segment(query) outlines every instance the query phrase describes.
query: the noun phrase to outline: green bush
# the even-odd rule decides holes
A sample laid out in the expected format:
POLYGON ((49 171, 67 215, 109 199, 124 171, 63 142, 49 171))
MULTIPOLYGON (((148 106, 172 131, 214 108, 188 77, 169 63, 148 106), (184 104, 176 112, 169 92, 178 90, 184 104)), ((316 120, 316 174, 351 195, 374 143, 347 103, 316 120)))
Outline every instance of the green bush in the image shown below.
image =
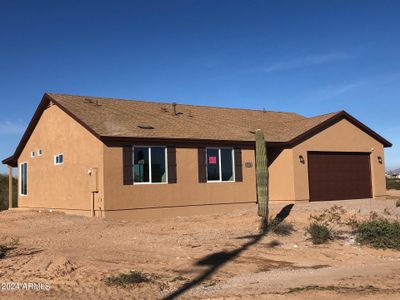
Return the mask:
POLYGON ((122 273, 118 275, 114 276, 110 276, 105 279, 105 283, 108 285, 121 286, 133 285, 144 282, 150 282, 151 280, 147 275, 141 272, 137 271, 131 271, 128 273, 122 273))
POLYGON ((306 232, 310 235, 311 239, 314 244, 320 244, 328 242, 329 240, 333 240, 336 236, 337 228, 341 226, 346 224, 346 221, 342 220, 342 216, 347 212, 342 206, 333 205, 331 208, 323 210, 321 214, 315 215, 310 215, 309 219, 311 221, 310 225, 306 228, 306 232))
POLYGON ((393 189, 400 190, 400 179, 388 178, 386 178, 386 187, 389 191, 389 189, 393 189))
POLYGON ((310 235, 313 244, 322 244, 328 242, 328 241, 333 239, 333 235, 330 229, 326 225, 315 222, 313 222, 306 228, 306 232, 310 235))
POLYGON ((400 221, 392 221, 385 219, 374 219, 365 221, 359 223, 356 232, 356 241, 364 245, 370 245, 376 248, 391 248, 395 249, 400 250, 400 221))

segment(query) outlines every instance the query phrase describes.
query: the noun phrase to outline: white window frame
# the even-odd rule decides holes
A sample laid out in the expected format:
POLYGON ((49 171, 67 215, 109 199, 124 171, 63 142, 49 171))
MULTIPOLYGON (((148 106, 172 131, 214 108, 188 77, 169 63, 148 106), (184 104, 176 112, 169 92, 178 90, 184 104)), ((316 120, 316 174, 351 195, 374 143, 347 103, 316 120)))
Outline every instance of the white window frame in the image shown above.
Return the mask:
POLYGON ((35 151, 31 151, 31 158, 35 157, 35 151))
POLYGON ((207 147, 205 153, 206 167, 206 171, 207 183, 225 183, 236 182, 235 165, 235 157, 234 148, 230 147, 207 147), (230 149, 232 152, 232 164, 233 180, 225 181, 222 180, 222 170, 221 153, 221 149, 230 149), (209 163, 208 162, 207 155, 208 149, 213 150, 218 150, 219 173, 219 180, 208 180, 208 167, 209 163))
POLYGON ((39 157, 43 155, 43 150, 40 148, 39 147, 37 154, 38 158, 39 157))
POLYGON ((64 162, 64 154, 63 153, 59 153, 59 154, 54 155, 54 165, 58 166, 56 165, 62 165, 64 162), (63 162, 61 163, 57 163, 57 157, 61 156, 62 154, 63 158, 63 162))
POLYGON ((136 182, 135 179, 135 175, 134 168, 133 171, 133 184, 136 185, 157 184, 168 184, 168 162, 167 147, 162 145, 155 145, 151 146, 141 145, 136 145, 132 147, 132 163, 133 161, 132 167, 133 169, 135 164, 134 162, 135 160, 135 148, 148 148, 149 166, 149 182, 136 182), (152 182, 152 177, 151 156, 151 148, 158 148, 156 147, 164 148, 165 150, 165 163, 166 177, 166 181, 164 182, 152 182))
POLYGON ((28 164, 25 160, 25 162, 21 162, 19 165, 19 177, 18 184, 19 196, 28 196, 28 164), (26 164, 24 165, 26 165, 26 179, 25 177, 26 183, 26 192, 24 195, 22 192, 22 165, 26 164))

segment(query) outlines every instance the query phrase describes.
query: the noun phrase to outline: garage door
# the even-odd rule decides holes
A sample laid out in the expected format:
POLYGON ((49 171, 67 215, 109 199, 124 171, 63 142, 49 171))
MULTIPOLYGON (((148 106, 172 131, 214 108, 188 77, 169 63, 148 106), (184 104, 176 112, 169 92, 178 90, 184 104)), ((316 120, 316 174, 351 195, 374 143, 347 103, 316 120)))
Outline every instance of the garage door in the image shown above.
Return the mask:
POLYGON ((372 198, 370 162, 370 157, 369 153, 327 152, 308 152, 308 165, 310 201, 315 201, 338 200, 351 199, 372 198))

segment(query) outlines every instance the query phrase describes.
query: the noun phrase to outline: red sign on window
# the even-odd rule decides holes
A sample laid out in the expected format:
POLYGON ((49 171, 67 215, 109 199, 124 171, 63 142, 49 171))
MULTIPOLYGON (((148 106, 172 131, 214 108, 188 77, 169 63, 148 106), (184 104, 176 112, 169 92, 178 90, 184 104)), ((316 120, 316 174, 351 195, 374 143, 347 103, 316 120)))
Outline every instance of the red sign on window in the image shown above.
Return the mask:
POLYGON ((208 163, 211 164, 216 164, 217 162, 217 157, 215 156, 210 156, 208 159, 208 163))

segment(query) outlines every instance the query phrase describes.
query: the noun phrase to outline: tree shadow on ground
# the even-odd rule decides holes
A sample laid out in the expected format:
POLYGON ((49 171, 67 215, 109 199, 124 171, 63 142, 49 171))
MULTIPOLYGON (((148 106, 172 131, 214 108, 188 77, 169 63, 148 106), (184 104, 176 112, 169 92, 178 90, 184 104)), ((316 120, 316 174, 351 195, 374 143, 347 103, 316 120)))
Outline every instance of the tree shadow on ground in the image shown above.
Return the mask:
MULTIPOLYGON (((197 277, 181 286, 181 287, 164 298, 165 300, 169 300, 174 299, 191 289, 203 282, 209 278, 228 262, 233 260, 239 256, 245 250, 261 241, 261 240, 268 232, 268 227, 260 223, 260 232, 259 234, 247 236, 241 238, 250 238, 250 240, 242 245, 238 248, 231 251, 222 251, 210 254, 202 258, 195 263, 196 266, 208 266, 208 268, 201 274, 197 277)), ((290 214, 294 204, 289 204, 282 208, 282 209, 275 217, 272 221, 280 223, 290 214)), ((278 241, 273 242, 275 243, 271 243, 267 246, 272 247, 277 245, 278 241)))

